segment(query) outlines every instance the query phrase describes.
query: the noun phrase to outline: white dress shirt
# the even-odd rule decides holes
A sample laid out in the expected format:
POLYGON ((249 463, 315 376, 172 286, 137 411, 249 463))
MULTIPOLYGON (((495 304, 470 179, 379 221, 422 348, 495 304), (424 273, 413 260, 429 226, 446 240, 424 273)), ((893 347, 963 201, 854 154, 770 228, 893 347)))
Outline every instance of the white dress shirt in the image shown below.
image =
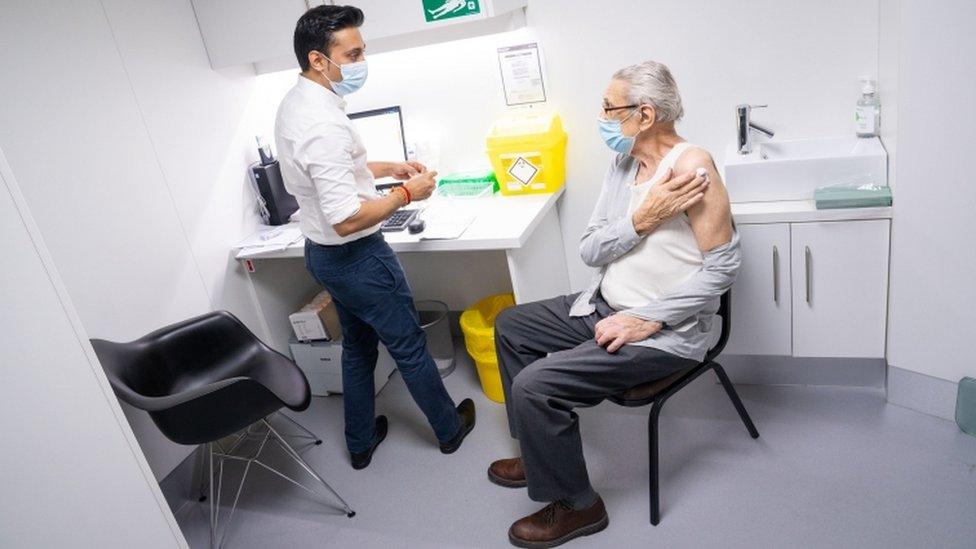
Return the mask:
POLYGON ((358 212, 363 201, 379 198, 372 173, 368 170, 366 150, 358 134, 345 112, 345 101, 330 90, 299 74, 297 84, 286 94, 278 109, 275 128, 275 140, 285 188, 296 198, 301 210, 300 225, 305 237, 319 244, 332 245, 353 241, 376 232, 380 225, 375 225, 344 237, 338 235, 332 226, 344 221, 358 212))

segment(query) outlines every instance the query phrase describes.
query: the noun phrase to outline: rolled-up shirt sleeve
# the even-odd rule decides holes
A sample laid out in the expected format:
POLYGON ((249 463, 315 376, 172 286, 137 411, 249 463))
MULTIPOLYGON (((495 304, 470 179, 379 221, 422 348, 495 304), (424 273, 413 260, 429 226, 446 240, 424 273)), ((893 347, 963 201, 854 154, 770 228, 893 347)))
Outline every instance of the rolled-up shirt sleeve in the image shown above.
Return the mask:
POLYGON ((613 176, 618 164, 615 159, 606 173, 598 200, 585 230, 581 238, 580 251, 581 258, 585 264, 591 267, 599 267, 610 263, 633 248, 642 238, 635 230, 631 216, 625 211, 622 217, 614 218, 611 199, 615 191, 613 187, 615 180, 613 176))
POLYGON ((734 230, 731 241, 703 254, 703 266, 672 292, 641 306, 620 311, 624 314, 646 320, 662 322, 669 326, 676 326, 703 310, 707 304, 724 293, 733 285, 741 264, 740 242, 738 232, 734 230))
POLYGON ((353 147, 353 140, 347 129, 337 124, 321 123, 310 127, 300 153, 302 162, 314 186, 321 211, 327 223, 334 225, 341 223, 357 213, 361 209, 362 200, 358 193, 354 174, 353 147))

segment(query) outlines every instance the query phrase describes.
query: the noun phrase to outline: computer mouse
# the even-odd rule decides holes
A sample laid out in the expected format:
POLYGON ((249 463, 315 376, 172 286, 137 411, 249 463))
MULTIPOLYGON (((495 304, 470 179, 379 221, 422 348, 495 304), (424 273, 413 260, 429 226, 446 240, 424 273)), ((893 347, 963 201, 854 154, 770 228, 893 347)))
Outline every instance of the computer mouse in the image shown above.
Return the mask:
POLYGON ((417 234, 423 232, 425 228, 425 221, 418 217, 408 223, 407 227, 409 234, 417 234))

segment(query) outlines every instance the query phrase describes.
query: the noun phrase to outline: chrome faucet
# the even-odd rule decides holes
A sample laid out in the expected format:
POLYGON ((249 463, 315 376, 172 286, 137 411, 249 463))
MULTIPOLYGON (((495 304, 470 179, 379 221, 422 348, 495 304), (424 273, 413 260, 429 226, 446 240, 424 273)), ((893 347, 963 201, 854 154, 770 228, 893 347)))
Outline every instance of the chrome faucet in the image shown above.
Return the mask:
POLYGON ((742 155, 752 153, 752 131, 756 131, 765 135, 769 138, 774 137, 774 132, 762 126, 751 121, 751 111, 755 108, 764 108, 768 105, 759 105, 739 104, 736 108, 737 138, 738 153, 742 155))

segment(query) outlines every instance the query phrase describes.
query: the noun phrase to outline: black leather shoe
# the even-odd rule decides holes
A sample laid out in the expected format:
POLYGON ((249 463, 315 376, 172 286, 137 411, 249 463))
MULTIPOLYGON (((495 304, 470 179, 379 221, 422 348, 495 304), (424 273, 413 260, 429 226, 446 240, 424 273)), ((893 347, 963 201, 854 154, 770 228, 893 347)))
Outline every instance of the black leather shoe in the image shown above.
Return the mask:
POLYGON ((441 453, 448 454, 454 453, 460 446, 467 435, 473 430, 476 420, 476 416, 474 404, 471 399, 464 399, 457 407, 461 425, 458 433, 454 438, 447 442, 440 444, 441 453))
POLYGON ((375 441, 367 451, 355 453, 351 453, 351 464, 354 469, 359 470, 366 468, 370 463, 374 452, 379 445, 386 437, 388 429, 388 421, 385 415, 381 415, 376 418, 375 423, 376 436, 375 441))

